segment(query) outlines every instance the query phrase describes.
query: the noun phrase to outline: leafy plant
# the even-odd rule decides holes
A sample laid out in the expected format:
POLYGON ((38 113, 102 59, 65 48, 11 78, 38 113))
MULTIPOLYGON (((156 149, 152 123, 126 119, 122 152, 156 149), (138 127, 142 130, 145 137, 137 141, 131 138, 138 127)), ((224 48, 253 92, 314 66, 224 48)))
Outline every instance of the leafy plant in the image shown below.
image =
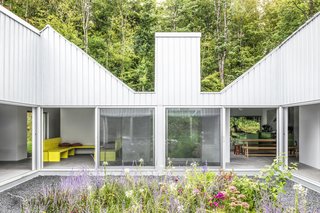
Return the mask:
MULTIPOLYGON (((278 160, 268 167, 258 176, 254 178, 237 176, 235 173, 221 170, 218 174, 207 170, 206 166, 200 168, 196 163, 192 163, 190 167, 186 169, 184 176, 176 176, 171 173, 171 167, 164 176, 132 176, 129 169, 125 169, 123 175, 111 177, 103 176, 90 176, 85 171, 70 177, 62 178, 60 183, 45 187, 43 191, 37 196, 25 201, 23 207, 23 212, 137 212, 164 212, 228 212, 232 213, 251 212, 264 212, 262 206, 267 208, 267 205, 272 205, 272 208, 280 208, 277 202, 277 198, 279 194, 284 192, 283 187, 291 176, 292 167, 285 168, 282 162, 278 160)), ((299 199, 301 195, 296 197, 299 199)))

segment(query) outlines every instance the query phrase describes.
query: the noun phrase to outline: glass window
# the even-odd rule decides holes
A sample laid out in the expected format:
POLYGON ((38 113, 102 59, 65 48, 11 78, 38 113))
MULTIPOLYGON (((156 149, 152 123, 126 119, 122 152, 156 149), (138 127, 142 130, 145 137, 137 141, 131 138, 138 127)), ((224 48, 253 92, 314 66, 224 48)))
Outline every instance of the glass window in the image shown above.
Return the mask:
POLYGON ((137 165, 154 166, 154 109, 138 108, 136 109, 101 109, 100 122, 100 160, 101 166, 106 160, 109 165, 121 166, 126 165, 137 165))
POLYGON ((169 159, 173 166, 184 166, 189 165, 194 162, 196 162, 200 165, 216 166, 220 165, 220 109, 186 109, 167 109, 167 137, 166 150, 167 166, 169 163, 169 159))

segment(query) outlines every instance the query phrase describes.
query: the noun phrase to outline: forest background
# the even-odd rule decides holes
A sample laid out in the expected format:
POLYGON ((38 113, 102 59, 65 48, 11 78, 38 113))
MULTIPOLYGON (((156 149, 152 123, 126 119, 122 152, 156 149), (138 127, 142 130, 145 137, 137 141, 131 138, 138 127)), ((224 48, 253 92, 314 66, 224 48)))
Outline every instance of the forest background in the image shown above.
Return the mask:
POLYGON ((154 32, 201 32, 201 79, 202 91, 219 91, 243 73, 279 44, 302 24, 320 10, 320 0, 9 0, 8 0, 0 0, 0 4, 4 6, 39 29, 49 24, 66 38, 80 47, 111 72, 136 91, 154 91, 154 32))

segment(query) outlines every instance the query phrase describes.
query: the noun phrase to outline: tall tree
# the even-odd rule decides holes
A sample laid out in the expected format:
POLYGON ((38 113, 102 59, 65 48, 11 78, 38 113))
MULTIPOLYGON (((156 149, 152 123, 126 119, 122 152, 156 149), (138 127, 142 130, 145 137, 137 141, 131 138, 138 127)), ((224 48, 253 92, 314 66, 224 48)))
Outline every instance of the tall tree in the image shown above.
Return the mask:
POLYGON ((216 48, 215 48, 218 60, 218 66, 220 77, 220 78, 222 85, 225 85, 225 59, 226 61, 228 46, 227 48, 228 42, 228 4, 227 0, 215 0, 214 3, 215 17, 216 15, 215 24, 215 36, 217 39, 217 43, 216 48))
POLYGON ((92 0, 79 0, 81 10, 82 14, 82 20, 83 38, 83 43, 85 52, 88 52, 88 33, 90 20, 91 14, 92 0))

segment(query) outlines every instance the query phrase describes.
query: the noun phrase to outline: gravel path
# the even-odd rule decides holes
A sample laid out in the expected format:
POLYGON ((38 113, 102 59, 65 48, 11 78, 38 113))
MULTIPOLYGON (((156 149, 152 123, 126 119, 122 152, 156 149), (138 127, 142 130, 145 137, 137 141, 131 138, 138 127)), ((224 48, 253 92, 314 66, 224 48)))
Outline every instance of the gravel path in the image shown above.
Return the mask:
MULTIPOLYGON (((10 189, 6 191, 0 193, 0 213, 12 213, 21 212, 21 205, 23 199, 30 198, 37 195, 38 192, 41 191, 44 185, 52 184, 57 183, 62 178, 58 176, 40 176, 26 182, 10 189)), ((320 213, 320 194, 312 190, 308 190, 307 198, 308 202, 308 212, 313 213, 320 213)), ((286 189, 287 193, 279 198, 282 203, 286 203, 286 206, 294 206, 294 191, 292 190, 293 182, 289 181, 287 185, 286 184, 286 189)))
MULTIPOLYGON (((320 194, 312 190, 308 189, 307 196, 307 212, 310 213, 320 213, 320 194)), ((293 188, 294 183, 295 182, 289 181, 286 186, 285 188, 286 192, 286 194, 280 196, 279 199, 281 202, 286 204, 286 206, 294 206, 294 200, 295 194, 293 188)))
POLYGON ((39 191, 43 190, 42 189, 45 184, 51 184, 55 183, 59 181, 61 177, 57 176, 40 176, 33 179, 23 183, 10 189, 3 192, 0 192, 0 213, 14 213, 21 212, 21 209, 22 199, 30 198, 37 195, 39 191))

